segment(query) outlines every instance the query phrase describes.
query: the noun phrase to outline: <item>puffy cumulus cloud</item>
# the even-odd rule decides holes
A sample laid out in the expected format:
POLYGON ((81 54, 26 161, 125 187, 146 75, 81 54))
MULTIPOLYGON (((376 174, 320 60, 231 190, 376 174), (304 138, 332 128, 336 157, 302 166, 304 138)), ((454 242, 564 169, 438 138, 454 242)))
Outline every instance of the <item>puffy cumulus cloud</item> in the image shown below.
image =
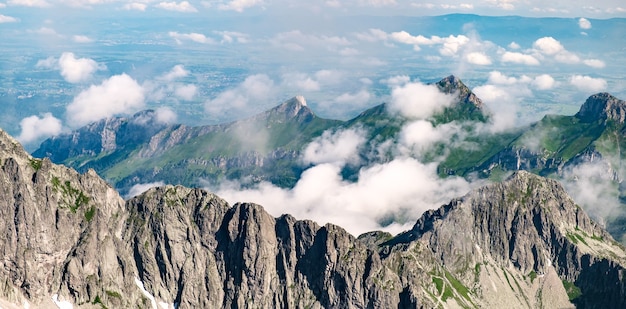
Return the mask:
POLYGON ((87 89, 78 94, 66 108, 66 115, 69 125, 73 127, 78 127, 94 121, 119 114, 130 113, 138 110, 144 107, 144 89, 132 78, 124 73, 120 75, 115 75, 104 81, 99 85, 92 85, 87 89))
POLYGON ((190 72, 181 64, 175 66, 167 72, 157 77, 153 80, 146 81, 143 85, 145 92, 148 95, 147 100, 152 101, 160 101, 166 99, 175 101, 179 99, 189 101, 193 100, 199 90, 195 84, 184 84, 177 81, 190 75, 190 72))
POLYGON ((580 18, 578 21, 578 26, 579 24, 580 29, 584 29, 585 30, 593 28, 591 23, 588 19, 584 18, 580 18))
POLYGON ((147 7, 147 4, 143 3, 133 2, 132 3, 128 3, 123 6, 122 8, 125 10, 132 10, 141 11, 145 11, 147 7))
POLYGON ((52 5, 48 2, 44 0, 10 0, 6 2, 8 5, 15 6, 36 7, 44 8, 49 7, 52 5))
POLYGON ((157 79, 163 80, 169 82, 174 81, 174 80, 188 76, 190 72, 189 71, 185 69, 183 65, 179 64, 180 65, 175 65, 171 70, 163 75, 158 77, 157 79))
POLYGON ((556 83, 555 79, 551 76, 547 74, 544 74, 536 76, 532 82, 533 86, 536 88, 540 90, 545 90, 552 89, 556 84, 556 83))
POLYGON ((574 75, 570 77, 570 84, 571 84, 580 90, 587 92, 598 92, 603 90, 607 88, 607 83, 605 79, 599 78, 593 78, 589 76, 578 75, 574 75))
POLYGON ((0 15, 0 24, 5 23, 9 23, 18 22, 19 20, 17 18, 1 14, 0 15))
POLYGON ((358 39, 362 41, 368 42, 372 42, 383 41, 387 40, 389 36, 385 31, 378 29, 374 28, 370 29, 366 32, 356 33, 355 36, 358 39))
POLYGON ((58 62, 61 74, 66 81, 72 83, 78 83, 88 81, 97 70, 101 70, 106 69, 106 67, 89 58, 76 58, 74 54, 70 52, 64 52, 59 59, 58 62))
POLYGON ((538 39, 533 43, 533 47, 543 54, 548 55, 555 55, 564 51, 565 49, 563 45, 557 40, 552 37, 543 37, 538 39))
POLYGON ((73 37, 72 35, 72 40, 77 43, 89 43, 93 42, 93 39, 89 38, 88 36, 82 35, 74 35, 73 37))
POLYGON ((306 164, 311 164, 315 165, 328 163, 343 166, 347 164, 359 164, 359 149, 366 141, 366 132, 359 129, 348 129, 346 130, 340 130, 336 132, 326 131, 321 136, 314 139, 311 143, 307 145, 303 152, 302 161, 306 164))
POLYGON ((136 184, 132 186, 129 190, 128 194, 125 197, 125 199, 129 199, 131 198, 139 195, 154 187, 158 187, 166 185, 165 184, 165 183, 161 181, 157 182, 147 183, 136 184))
POLYGON ((217 194, 232 202, 252 201, 261 204, 274 216, 289 213, 300 219, 311 219, 323 224, 327 222, 340 225, 354 235, 369 231, 382 229, 395 234, 410 228, 418 217, 426 210, 438 207, 454 197, 462 196, 470 190, 471 184, 459 177, 438 178, 436 164, 424 164, 413 158, 402 157, 383 164, 376 164, 360 169, 357 182, 344 181, 341 176, 341 167, 334 164, 319 164, 305 171, 293 189, 282 189, 267 183, 261 183, 257 188, 243 189, 238 186, 224 186, 217 190, 217 194), (381 226, 380 222, 402 218, 410 218, 408 222, 381 226))
POLYGON ((167 107, 160 107, 156 109, 156 118, 157 122, 167 124, 172 124, 176 122, 178 117, 176 113, 171 108, 167 107))
POLYGON ((225 91, 217 95, 214 99, 206 101, 204 106, 206 111, 213 114, 218 114, 230 111, 241 111, 247 108, 249 108, 251 103, 265 102, 272 100, 275 95, 276 89, 274 81, 265 74, 255 74, 247 77, 241 84, 234 88, 225 91))
POLYGON ((179 3, 173 1, 171 2, 161 2, 155 5, 155 7, 166 10, 173 11, 188 13, 193 13, 198 11, 192 4, 187 1, 183 1, 179 3))
POLYGON ((442 93, 435 85, 427 85, 417 82, 409 83, 393 88, 391 95, 391 100, 389 104, 389 110, 392 112, 397 112, 406 117, 414 119, 425 119, 451 105, 454 101, 454 96, 442 93))
POLYGON ((468 63, 478 65, 489 65, 493 64, 489 56, 482 52, 472 52, 465 55, 465 59, 468 63))
POLYGON ((430 121, 424 120, 418 120, 410 122, 401 129, 399 136, 398 152, 406 155, 419 156, 430 149, 436 143, 445 141, 452 142, 452 138, 462 132, 460 125, 455 122, 445 124, 435 127, 430 121))
POLYGON ((224 10, 230 10, 235 11, 240 13, 244 11, 246 9, 261 5, 263 5, 264 2, 261 0, 233 0, 225 4, 220 4, 217 9, 224 10))
POLYGON ((192 41, 197 43, 206 44, 216 44, 217 42, 212 38, 208 37, 203 34, 197 33, 180 33, 172 31, 167 33, 169 36, 175 39, 175 40, 178 44, 182 44, 183 41, 192 41))
POLYGON ((533 56, 532 55, 515 52, 510 52, 508 51, 501 55, 501 61, 505 63, 514 63, 528 65, 535 66, 540 64, 539 60, 533 56))
POLYGON ((25 144, 35 141, 39 139, 58 135, 62 130, 62 122, 50 113, 46 113, 41 117, 35 115, 24 118, 20 122, 21 133, 17 138, 18 141, 25 144))
POLYGON ((576 64, 581 62, 580 57, 573 53, 565 49, 565 47, 557 40, 552 37, 543 37, 536 40, 533 44, 533 48, 539 53, 546 56, 552 56, 558 62, 569 64, 576 64))
POLYGON ((583 63, 588 66, 594 68, 601 69, 599 68, 604 68, 606 65, 604 61, 597 59, 585 59, 587 60, 583 60, 583 63))

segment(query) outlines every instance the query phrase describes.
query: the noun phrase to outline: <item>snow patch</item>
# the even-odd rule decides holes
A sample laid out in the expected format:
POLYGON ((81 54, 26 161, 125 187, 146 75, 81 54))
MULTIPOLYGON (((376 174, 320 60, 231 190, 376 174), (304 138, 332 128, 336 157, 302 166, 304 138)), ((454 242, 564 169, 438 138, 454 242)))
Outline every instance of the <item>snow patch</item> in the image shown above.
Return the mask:
MULTIPOLYGON (((58 294, 54 294, 52 297, 52 300, 59 309, 73 309, 73 305, 70 302, 66 301, 59 301, 58 296, 58 294)), ((24 307, 27 308, 26 304, 28 303, 26 302, 24 307)))
POLYGON ((145 297, 146 297, 150 300, 152 309, 176 309, 177 306, 174 303, 170 304, 166 302, 158 302, 158 306, 157 308, 157 303, 155 297, 146 290, 142 281, 136 277, 135 278, 135 283, 140 289, 145 297))
POLYGON ((26 309, 30 309, 30 305, 28 301, 24 300, 23 304, 23 308, 26 309))

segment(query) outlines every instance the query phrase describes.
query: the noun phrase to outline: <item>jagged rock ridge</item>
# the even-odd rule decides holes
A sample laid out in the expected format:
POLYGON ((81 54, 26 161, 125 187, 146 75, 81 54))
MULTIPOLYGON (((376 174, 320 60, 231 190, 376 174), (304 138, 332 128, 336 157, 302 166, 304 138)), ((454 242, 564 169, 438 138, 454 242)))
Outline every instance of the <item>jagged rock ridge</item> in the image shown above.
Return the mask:
POLYGON ((623 279, 624 249, 577 207, 556 182, 521 171, 503 183, 486 186, 437 210, 430 211, 417 221, 413 229, 395 237, 381 232, 368 233, 356 238, 334 224, 320 226, 308 220, 299 221, 287 214, 275 219, 256 204, 237 204, 231 207, 222 199, 204 190, 170 186, 155 188, 125 202, 93 172, 80 175, 70 169, 28 156, 15 140, 0 132, 0 179, 3 183, 0 210, 10 220, 0 227, 0 235, 7 237, 0 245, 5 257, 0 263, 3 286, 0 291, 3 307, 21 307, 27 301, 29 308, 51 308, 53 295, 77 308, 105 306, 109 308, 217 308, 250 307, 290 308, 295 307, 330 308, 528 307, 572 306, 563 283, 582 294, 570 293, 574 304, 589 307, 622 307, 626 298, 623 279))

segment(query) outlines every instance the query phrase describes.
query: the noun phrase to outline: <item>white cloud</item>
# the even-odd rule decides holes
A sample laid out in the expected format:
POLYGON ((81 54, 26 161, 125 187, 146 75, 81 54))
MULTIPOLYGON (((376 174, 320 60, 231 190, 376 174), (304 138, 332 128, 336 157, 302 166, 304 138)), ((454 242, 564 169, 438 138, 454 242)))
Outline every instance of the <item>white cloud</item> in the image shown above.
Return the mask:
POLYGON ((144 90, 136 81, 126 74, 115 75, 104 81, 99 85, 93 85, 76 96, 72 102, 66 107, 66 116, 70 125, 74 127, 78 127, 97 120, 119 114, 134 112, 144 107, 144 90))
POLYGON ((508 51, 503 54, 502 53, 502 58, 500 58, 501 61, 506 63, 507 62, 522 64, 527 65, 539 65, 539 60, 533 56, 531 55, 515 52, 510 52, 508 51))
POLYGON ((607 88, 607 83, 605 79, 599 78, 593 78, 589 76, 574 75, 570 77, 570 83, 574 86, 580 90, 587 92, 598 92, 603 90, 607 88))
POLYGON ((197 33, 183 33, 173 32, 168 32, 169 36, 175 39, 178 44, 182 44, 182 41, 187 40, 192 41, 197 43, 208 44, 215 44, 217 43, 213 38, 207 37, 203 34, 197 33))
POLYGON ((226 4, 222 4, 217 7, 221 10, 232 10, 238 12, 242 12, 246 9, 263 4, 263 0, 232 0, 226 4))
POLYGON ((104 69, 106 68, 95 61, 91 59, 87 58, 76 58, 74 54, 70 52, 64 52, 59 59, 58 63, 60 68, 60 72, 66 81, 72 83, 78 83, 83 82, 89 80, 96 71, 104 69))
POLYGON ((10 0, 6 2, 8 5, 15 6, 37 7, 43 8, 51 6, 50 5, 50 3, 44 0, 10 0))
POLYGON ((197 92, 197 88, 196 86, 192 84, 187 84, 189 85, 185 85, 177 86, 174 92, 176 96, 182 99, 187 101, 191 101, 195 96, 197 92))
POLYGON ((460 48, 471 41, 469 38, 463 35, 455 36, 451 35, 442 39, 443 45, 439 51, 441 55, 446 56, 452 56, 456 55, 460 48))
POLYGON ((74 35, 72 38, 74 42, 81 43, 89 43, 93 42, 93 39, 89 38, 88 36, 80 35, 74 35))
POLYGON ((244 44, 249 42, 249 35, 248 35, 244 33, 231 31, 214 31, 214 33, 220 35, 222 38, 220 42, 221 43, 231 43, 235 42, 244 44))
POLYGON ((282 189, 265 182, 252 189, 224 186, 216 193, 232 203, 239 201, 253 201, 264 206, 267 211, 276 216, 289 213, 300 219, 312 219, 322 224, 329 222, 340 225, 354 235, 369 231, 382 229, 395 234, 409 228, 414 224, 414 220, 425 210, 438 207, 452 198, 465 194, 470 188, 470 184, 460 177, 438 178, 436 164, 424 164, 412 158, 398 158, 389 162, 365 167, 360 170, 357 183, 343 180, 341 176, 341 167, 335 164, 319 164, 305 171, 293 189, 282 189), (399 218, 411 218, 406 224, 398 223, 383 227, 379 222, 386 218, 399 218))
POLYGON ((581 59, 575 54, 571 52, 566 50, 562 44, 557 40, 552 37, 543 37, 533 42, 533 47, 540 53, 547 56, 553 56, 555 60, 562 63, 571 64, 576 64, 581 62, 581 59))
POLYGON ((512 85, 520 83, 522 83, 530 81, 529 77, 524 75, 518 79, 519 78, 511 77, 507 76, 498 71, 490 71, 488 79, 488 83, 500 85, 512 85))
POLYGON ((177 115, 171 108, 167 107, 159 107, 156 111, 156 118, 157 122, 161 123, 170 124, 175 123, 177 120, 177 115))
POLYGON ((276 90, 275 88, 274 81, 264 74, 250 75, 239 85, 233 89, 227 90, 221 93, 215 98, 204 103, 205 109, 208 113, 216 114, 220 114, 226 111, 241 111, 249 108, 251 103, 262 103, 273 99, 276 90))
POLYGON ((55 117, 50 113, 45 113, 42 118, 34 115, 23 119, 20 121, 21 133, 16 139, 22 143, 29 143, 39 139, 57 135, 62 132, 62 124, 60 120, 55 117))
MULTIPOLYGON (((166 184, 165 183, 161 181, 158 182, 146 183, 137 184, 132 186, 129 191, 125 198, 128 199, 139 195, 150 189, 150 188, 163 186, 166 184)), ((143 285, 140 287, 143 288, 143 285)))
POLYGON ((556 82, 553 77, 547 74, 541 74, 543 75, 536 76, 533 81, 532 83, 535 87, 536 88, 540 90, 545 90, 552 89, 556 84, 556 82))
POLYGON ((543 37, 533 42, 533 47, 543 54, 548 55, 555 55, 564 51, 565 49, 561 43, 557 40, 552 37, 543 37))
POLYGON ((344 93, 336 97, 334 100, 335 103, 345 104, 349 104, 353 106, 361 106, 365 105, 369 101, 371 97, 370 93, 367 90, 363 89, 355 93, 344 93))
POLYGON ((492 64, 491 60, 485 53, 481 52, 471 52, 465 56, 465 60, 469 63, 477 65, 490 65, 492 64))
POLYGON ((14 17, 9 16, 0 14, 0 24, 4 23, 8 23, 17 22, 20 20, 14 17))
POLYGON ((380 82, 386 84, 392 88, 395 87, 403 85, 409 82, 410 82, 410 77, 407 75, 396 75, 398 76, 393 76, 387 79, 380 80, 382 81, 380 82))
POLYGON ((514 42, 511 42, 508 46, 509 48, 514 50, 522 48, 521 47, 518 43, 514 42))
POLYGON ((597 59, 587 59, 583 61, 584 64, 590 67, 600 69, 600 68, 604 68, 606 65, 604 61, 597 59))
POLYGON ((346 164, 357 164, 359 161, 359 148, 366 142, 366 135, 363 130, 348 129, 335 132, 325 131, 321 136, 314 139, 304 150, 302 160, 306 164, 311 164, 315 165, 327 163, 342 166, 346 164))
POLYGON ((286 73, 282 75, 282 81, 283 85, 290 88, 294 88, 300 91, 320 91, 320 83, 309 75, 302 73, 286 73))
POLYGON ((578 21, 578 26, 579 24, 580 29, 585 29, 585 30, 593 28, 591 23, 588 19, 584 18, 580 18, 578 21))
POLYGON ((198 11, 196 8, 187 1, 183 1, 179 3, 173 1, 171 2, 162 2, 158 3, 155 7, 167 10, 180 12, 189 13, 193 13, 198 11))
POLYGON ((58 60, 54 57, 51 56, 47 58, 39 60, 36 65, 37 68, 42 68, 53 69, 58 67, 58 60))
POLYGON ((169 72, 159 77, 158 79, 170 82, 180 78, 185 77, 189 75, 189 71, 184 68, 184 66, 179 64, 180 65, 175 65, 169 72))
POLYGON ((123 6, 123 9, 128 10, 134 10, 141 11, 145 11, 147 7, 147 4, 143 3, 134 2, 132 3, 128 3, 123 6))
POLYGON ((416 119, 425 119, 431 116, 435 113, 442 110, 446 107, 451 105, 454 101, 454 96, 442 93, 435 85, 425 85, 418 82, 408 83, 404 85, 396 87, 392 90, 389 106, 390 111, 399 113, 406 117, 416 119))

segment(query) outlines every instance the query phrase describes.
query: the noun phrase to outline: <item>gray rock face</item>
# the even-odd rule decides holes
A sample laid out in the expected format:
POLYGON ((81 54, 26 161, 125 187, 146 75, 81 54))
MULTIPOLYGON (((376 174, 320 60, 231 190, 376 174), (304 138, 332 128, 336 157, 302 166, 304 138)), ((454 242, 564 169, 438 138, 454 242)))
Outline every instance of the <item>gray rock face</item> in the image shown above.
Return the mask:
POLYGON ((10 137, 0 131, 0 211, 5 219, 0 225, 0 249, 4 254, 0 262, 0 305, 17 307, 27 302, 31 308, 53 308, 53 295, 77 308, 107 307, 112 308, 425 308, 444 307, 506 307, 517 308, 570 307, 574 304, 587 307, 624 307, 626 303, 624 272, 625 250, 577 207, 557 182, 520 171, 503 183, 488 185, 437 209, 426 212, 410 230, 395 237, 381 232, 370 232, 355 238, 340 227, 330 224, 323 226, 287 215, 275 219, 257 204, 228 205, 224 200, 204 190, 170 186, 154 188, 126 202, 93 172, 82 174, 44 160, 33 159, 10 137))
POLYGON ((602 121, 612 120, 622 124, 626 121, 626 102, 615 97, 608 93, 599 93, 589 97, 576 115, 576 116, 584 121, 604 120, 602 121))

